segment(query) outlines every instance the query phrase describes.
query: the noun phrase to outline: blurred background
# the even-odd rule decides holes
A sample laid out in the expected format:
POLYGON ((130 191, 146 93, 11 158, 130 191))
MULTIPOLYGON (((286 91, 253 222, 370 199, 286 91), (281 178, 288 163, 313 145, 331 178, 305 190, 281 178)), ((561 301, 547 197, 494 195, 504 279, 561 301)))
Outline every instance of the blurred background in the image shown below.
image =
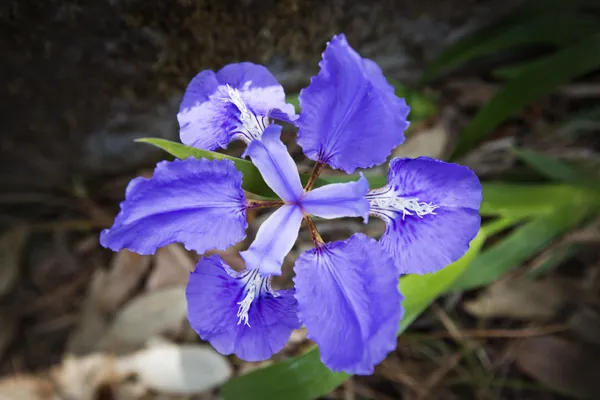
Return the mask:
MULTIPOLYGON (((0 11, 0 399, 347 399, 600 399, 600 5, 599 1, 389 0, 85 0, 3 0, 0 11), (439 276, 402 279, 407 315, 397 347, 370 377, 347 377, 324 370, 303 329, 295 331, 285 349, 271 360, 255 364, 219 355, 197 337, 187 324, 184 286, 198 256, 172 244, 147 257, 124 251, 114 254, 98 245, 98 232, 111 224, 130 178, 150 174, 155 163, 171 156, 150 145, 133 141, 146 136, 178 141, 177 111, 185 86, 199 70, 219 68, 230 62, 251 61, 267 66, 284 86, 291 102, 318 70, 318 61, 328 39, 343 31, 352 45, 362 56, 374 59, 412 108, 408 138, 392 155, 413 157, 424 155, 465 164, 475 171, 484 184, 483 228, 468 254, 439 276)), ((325 240, 344 239, 357 230, 377 237, 383 233, 384 223, 350 220, 316 221, 325 240)), ((236 251, 248 245, 267 212, 251 213, 248 240, 221 255, 234 264, 240 262, 236 251)), ((312 244, 305 230, 287 259, 281 285, 288 285, 295 258, 312 244)), ((312 168, 289 131, 283 138, 302 172, 312 168)), ((368 171, 369 176, 386 176, 385 165, 368 171)), ((226 153, 240 157, 243 147, 232 145, 226 153)))

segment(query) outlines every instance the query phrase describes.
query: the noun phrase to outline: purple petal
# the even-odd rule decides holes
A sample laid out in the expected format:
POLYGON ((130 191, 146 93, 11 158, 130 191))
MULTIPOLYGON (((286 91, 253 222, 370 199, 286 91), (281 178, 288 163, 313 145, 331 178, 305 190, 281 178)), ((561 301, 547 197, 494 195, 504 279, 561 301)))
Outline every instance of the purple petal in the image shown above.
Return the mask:
POLYGON ((247 269, 257 269, 264 275, 281 275, 281 266, 285 257, 293 247, 298 235, 299 230, 303 217, 303 213, 300 207, 296 205, 284 205, 273 213, 260 227, 257 233, 255 240, 247 250, 240 253, 246 263, 247 269))
POLYGON ((303 149, 306 156, 314 160, 327 163, 332 167, 352 174, 356 168, 367 168, 384 162, 394 148, 404 141, 404 132, 409 124, 406 119, 409 109, 404 100, 395 96, 393 87, 386 81, 381 71, 374 62, 362 58, 349 46, 344 35, 340 34, 334 37, 326 48, 320 65, 321 69, 318 75, 312 78, 310 85, 301 91, 299 98, 302 111, 298 123, 298 143, 303 149))
POLYGON ((269 187, 282 199, 289 202, 295 202, 303 196, 304 192, 295 162, 290 155, 286 147, 280 140, 281 126, 275 125, 270 125, 264 132, 261 140, 254 140, 248 146, 242 157, 249 156, 252 160, 253 164, 258 168, 263 178, 269 187))
POLYGON ((399 158, 391 161, 387 187, 372 190, 367 196, 371 203, 371 213, 382 218, 388 225, 381 239, 382 246, 393 256, 401 274, 414 273, 422 274, 436 271, 459 259, 469 248, 469 244, 479 231, 480 225, 479 207, 482 199, 481 185, 475 174, 466 167, 423 157, 415 159, 399 158))
POLYGON ((102 245, 116 251, 126 248, 141 254, 152 254, 158 248, 174 242, 182 242, 188 250, 196 250, 199 254, 211 249, 224 249, 244 239, 247 225, 244 193, 241 187, 242 175, 229 160, 214 161, 190 159, 170 162, 164 161, 157 164, 153 177, 148 179, 139 177, 131 181, 126 191, 125 199, 121 204, 121 210, 111 228, 101 232, 100 241, 102 245))
POLYGON ((292 330, 300 327, 297 315, 297 303, 293 295, 293 290, 273 291, 269 284, 270 278, 261 277, 258 271, 244 271, 237 273, 225 264, 218 255, 214 255, 200 260, 194 272, 191 273, 186 292, 188 304, 188 318, 192 327, 203 339, 208 341, 221 353, 227 355, 232 353, 247 361, 261 361, 269 358, 284 347, 291 334, 292 330), (246 305, 245 310, 240 302, 246 305))
POLYGON ((329 243, 319 248, 304 252, 298 259, 295 266, 295 284, 299 318, 308 330, 308 337, 318 343, 322 362, 333 371, 342 371, 354 374, 371 374, 375 365, 381 362, 396 346, 396 335, 403 312, 401 305, 402 297, 398 290, 398 276, 393 261, 375 240, 361 234, 356 234, 346 241, 329 243))
POLYGON ((368 201, 365 197, 369 189, 368 180, 361 175, 360 179, 355 182, 330 184, 313 190, 307 193, 302 201, 302 205, 306 213, 315 215, 322 218, 331 219, 345 217, 362 217, 367 223, 370 206, 368 201))
POLYGON ((178 115, 181 139, 184 144, 208 150, 214 150, 220 147, 225 149, 232 140, 243 140, 247 142, 259 138, 263 130, 268 124, 268 118, 276 118, 287 122, 296 120, 294 106, 286 103, 284 91, 270 72, 263 66, 245 62, 226 66, 216 73, 212 71, 202 71, 191 81, 184 95, 178 115))

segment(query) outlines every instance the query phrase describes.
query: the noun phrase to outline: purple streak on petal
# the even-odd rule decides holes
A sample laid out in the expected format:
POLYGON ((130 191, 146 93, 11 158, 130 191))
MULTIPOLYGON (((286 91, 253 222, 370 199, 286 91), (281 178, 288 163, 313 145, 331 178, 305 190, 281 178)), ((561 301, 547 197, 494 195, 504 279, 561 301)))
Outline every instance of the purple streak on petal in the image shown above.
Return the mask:
POLYGON ((202 71, 191 81, 184 95, 178 115, 181 139, 184 144, 208 150, 214 150, 220 147, 225 149, 232 140, 241 139, 248 141, 249 134, 243 128, 244 124, 241 118, 242 112, 231 100, 231 93, 236 94, 241 105, 247 109, 248 115, 252 115, 250 119, 259 131, 250 133, 260 136, 261 128, 267 125, 267 118, 281 119, 286 122, 293 122, 297 118, 293 105, 285 103, 285 92, 270 72, 263 66, 245 62, 226 66, 215 74, 213 71, 202 71))
POLYGON ((369 189, 368 180, 361 175, 360 179, 355 182, 330 184, 307 192, 301 203, 306 212, 322 218, 331 219, 345 217, 362 217, 366 223, 368 219, 369 210, 370 206, 368 201, 365 197, 369 189))
POLYGON ((285 257, 293 247, 298 235, 299 230, 303 217, 303 213, 300 207, 296 205, 284 205, 273 213, 260 227, 257 233, 255 240, 247 250, 240 253, 246 263, 247 269, 258 269, 262 275, 281 275, 281 266, 285 257))
POLYGON ((401 306, 402 297, 398 290, 398 276, 391 257, 382 250, 378 242, 362 234, 356 234, 346 241, 329 243, 319 248, 304 252, 298 259, 295 266, 296 277, 294 279, 300 320, 308 329, 308 337, 318 343, 323 363, 333 371, 343 371, 355 374, 371 374, 375 365, 381 362, 389 352, 396 348, 396 335, 403 312, 401 306))
POLYGON ((387 223, 387 229, 381 239, 383 246, 392 254, 401 274, 416 273, 420 274, 434 272, 457 260, 468 250, 470 241, 478 234, 480 223, 479 209, 482 197, 481 185, 475 174, 466 167, 440 161, 425 157, 420 157, 416 159, 398 158, 391 161, 387 189, 392 193, 403 199, 418 199, 418 202, 428 203, 436 207, 431 213, 422 216, 414 215, 403 216, 402 213, 388 210, 375 211, 374 215, 380 214, 387 223))
POLYGON ((387 83, 381 71, 374 62, 362 58, 349 46, 344 35, 340 34, 333 38, 323 54, 323 59, 320 64, 321 69, 318 75, 312 78, 310 85, 301 91, 299 98, 302 111, 298 123, 298 143, 308 157, 349 173, 353 173, 356 168, 367 168, 384 162, 394 148, 404 141, 404 132, 409 124, 406 119, 409 109, 405 102, 395 96, 393 87, 387 83))
POLYGON ((182 242, 188 250, 196 250, 199 254, 213 248, 224 249, 244 239, 247 225, 244 193, 241 187, 242 175, 229 160, 210 161, 205 159, 198 160, 190 158, 186 160, 166 161, 158 163, 152 178, 137 178, 131 181, 126 191, 126 198, 121 204, 121 210, 111 228, 103 230, 100 236, 101 244, 115 251, 125 248, 141 254, 152 254, 158 248, 174 242, 182 242))
POLYGON ((282 199, 289 202, 296 202, 303 196, 304 192, 295 162, 290 155, 286 147, 280 140, 281 126, 275 125, 270 125, 264 132, 261 140, 254 140, 248 146, 242 157, 249 156, 252 160, 253 164, 258 168, 263 178, 270 188, 282 199))
POLYGON ((292 330, 300 327, 297 315, 297 302, 293 296, 294 290, 273 291, 270 286, 268 277, 264 278, 254 271, 245 270, 237 273, 225 264, 218 255, 202 258, 190 276, 186 291, 188 306, 188 318, 191 325, 201 338, 210 342, 221 353, 227 355, 232 353, 247 361, 261 361, 269 358, 284 347, 291 334, 292 330), (259 287, 248 309, 248 325, 240 321, 238 315, 240 304, 247 296, 249 284, 255 279, 260 279, 259 287))

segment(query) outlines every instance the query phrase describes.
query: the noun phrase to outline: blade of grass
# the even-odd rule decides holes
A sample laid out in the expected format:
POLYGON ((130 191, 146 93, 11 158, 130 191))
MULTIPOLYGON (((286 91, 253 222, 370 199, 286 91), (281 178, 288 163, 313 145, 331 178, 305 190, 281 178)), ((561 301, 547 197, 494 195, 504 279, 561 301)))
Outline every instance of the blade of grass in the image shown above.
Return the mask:
POLYGON ((517 228, 504 238, 483 252, 471 263, 462 276, 451 285, 450 290, 455 291, 468 290, 483 286, 498 279, 507 272, 521 264, 547 246, 550 242, 561 234, 581 223, 592 211, 591 207, 579 207, 573 208, 573 204, 569 204, 547 215, 538 216, 517 228))
POLYGON ((566 182, 574 182, 586 180, 586 173, 580 169, 572 165, 541 153, 526 149, 512 148, 510 150, 520 158, 523 161, 542 175, 552 180, 566 182))
POLYGON ((535 44, 549 44, 560 46, 570 43, 575 40, 597 31, 600 20, 593 15, 578 12, 560 14, 538 15, 532 18, 521 21, 514 25, 509 25, 493 34, 485 34, 475 33, 452 46, 426 69, 421 79, 422 83, 428 81, 447 70, 452 69, 474 59, 503 50, 516 48, 520 46, 535 44))
POLYGON ((532 102, 555 89, 558 85, 568 82, 574 78, 592 70, 600 66, 600 33, 596 33, 544 59, 544 62, 535 65, 516 78, 508 81, 482 109, 476 115, 462 133, 453 156, 457 157, 463 154, 485 137, 494 128, 507 118, 513 115, 532 102))

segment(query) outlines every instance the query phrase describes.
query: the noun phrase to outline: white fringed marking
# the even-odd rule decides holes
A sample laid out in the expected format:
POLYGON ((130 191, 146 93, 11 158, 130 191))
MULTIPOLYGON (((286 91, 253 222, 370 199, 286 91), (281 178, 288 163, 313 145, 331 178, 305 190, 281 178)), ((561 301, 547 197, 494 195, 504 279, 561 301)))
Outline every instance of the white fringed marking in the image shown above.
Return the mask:
POLYGON ((386 212, 402 213, 402 219, 404 220, 407 215, 415 215, 421 218, 426 215, 436 215, 435 210, 440 207, 430 202, 422 202, 417 198, 403 197, 399 195, 388 186, 382 188, 373 190, 368 193, 366 197, 369 201, 373 213, 377 215, 382 214, 388 216, 386 212))
MULTIPOLYGON (((248 143, 253 140, 256 140, 261 138, 263 132, 269 124, 268 120, 268 116, 263 117, 255 115, 252 111, 250 111, 241 96, 240 92, 228 85, 226 85, 227 89, 227 96, 221 98, 222 101, 234 104, 240 112, 239 121, 240 119, 240 135, 238 138, 248 143)), ((247 82, 246 87, 250 82, 247 82)))

